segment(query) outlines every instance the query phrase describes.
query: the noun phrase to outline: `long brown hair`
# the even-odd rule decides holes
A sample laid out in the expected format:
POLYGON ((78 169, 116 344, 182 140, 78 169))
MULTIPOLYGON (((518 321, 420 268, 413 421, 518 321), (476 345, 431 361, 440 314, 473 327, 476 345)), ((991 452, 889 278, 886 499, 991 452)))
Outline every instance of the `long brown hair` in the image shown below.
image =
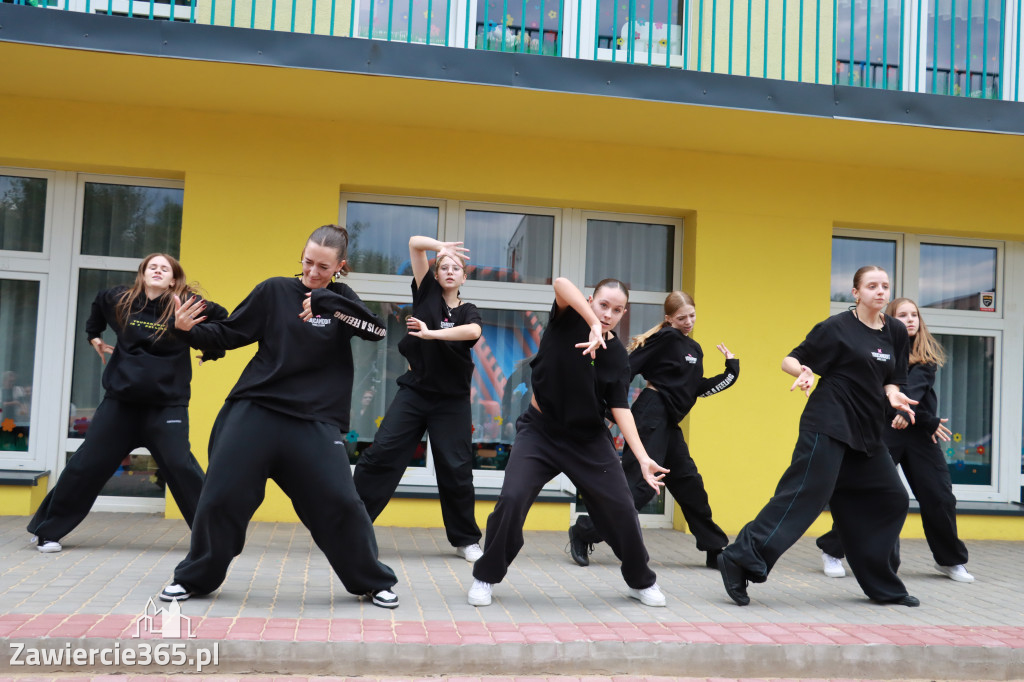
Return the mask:
MULTIPOLYGON (((682 291, 674 291, 669 293, 665 300, 663 305, 664 313, 666 318, 670 317, 676 313, 679 309, 686 305, 695 307, 694 299, 689 293, 682 291)), ((626 350, 631 352, 636 349, 643 346, 648 338, 671 324, 668 319, 663 319, 662 322, 643 333, 632 338, 626 350)))
POLYGON ((929 331, 921 315, 920 310, 915 301, 905 297, 900 297, 890 302, 886 309, 886 314, 894 318, 899 307, 906 302, 914 306, 919 318, 919 328, 912 340, 909 362, 911 364, 934 364, 939 367, 944 366, 946 355, 942 346, 929 331))
POLYGON ((157 322, 159 326, 153 333, 154 340, 161 338, 166 331, 168 324, 174 316, 175 308, 173 296, 177 295, 183 302, 191 289, 197 288, 186 283, 186 275, 179 261, 169 254, 163 253, 152 253, 145 257, 138 268, 135 283, 120 296, 115 307, 115 312, 118 323, 122 329, 126 328, 137 301, 141 297, 145 298, 145 272, 150 262, 157 257, 164 257, 170 265, 174 283, 158 298, 164 307, 157 322))

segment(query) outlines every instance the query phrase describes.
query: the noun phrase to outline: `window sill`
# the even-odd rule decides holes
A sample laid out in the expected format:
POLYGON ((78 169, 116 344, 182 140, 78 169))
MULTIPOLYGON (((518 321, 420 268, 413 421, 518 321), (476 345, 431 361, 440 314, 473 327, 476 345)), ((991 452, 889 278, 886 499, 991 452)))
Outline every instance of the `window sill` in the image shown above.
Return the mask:
POLYGON ((19 486, 38 486, 41 478, 49 475, 50 471, 0 470, 0 485, 19 486))
MULTIPOLYGON (((438 490, 437 486, 421 485, 399 485, 392 498, 411 499, 438 499, 438 490)), ((549 503, 572 503, 575 499, 575 494, 565 491, 543 490, 537 498, 536 502, 549 503)), ((476 501, 496 501, 500 492, 499 488, 477 488, 475 495, 476 501)))
MULTIPOLYGON (((1006 503, 990 502, 961 502, 957 503, 956 511, 958 515, 999 516, 1024 516, 1024 504, 1013 502, 1006 503)), ((909 513, 920 513, 920 504, 915 500, 910 500, 909 513)))

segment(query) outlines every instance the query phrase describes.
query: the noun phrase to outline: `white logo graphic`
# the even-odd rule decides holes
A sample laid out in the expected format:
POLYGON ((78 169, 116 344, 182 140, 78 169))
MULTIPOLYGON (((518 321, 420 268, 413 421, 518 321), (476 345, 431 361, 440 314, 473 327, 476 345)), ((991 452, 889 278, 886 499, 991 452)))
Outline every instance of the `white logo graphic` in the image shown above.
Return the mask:
POLYGON ((697 362, 697 358, 688 353, 685 357, 685 361, 690 364, 696 364, 697 362))
POLYGON ((159 636, 164 639, 196 638, 196 635, 192 629, 191 618, 182 615, 179 601, 172 601, 167 608, 158 608, 151 597, 147 602, 144 614, 136 619, 134 638, 140 638, 145 633, 159 636), (155 625, 159 619, 159 626, 155 625))

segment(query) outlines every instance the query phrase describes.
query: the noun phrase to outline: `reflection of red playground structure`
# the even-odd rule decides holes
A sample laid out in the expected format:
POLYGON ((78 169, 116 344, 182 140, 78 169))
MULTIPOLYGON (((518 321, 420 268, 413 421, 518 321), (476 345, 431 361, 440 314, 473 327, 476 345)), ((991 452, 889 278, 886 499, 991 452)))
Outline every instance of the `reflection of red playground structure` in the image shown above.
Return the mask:
POLYGON ((506 314, 485 314, 482 336, 474 347, 474 360, 478 371, 474 375, 473 402, 480 405, 483 413, 475 418, 481 422, 478 427, 479 432, 474 434, 474 441, 493 441, 501 439, 503 418, 509 418, 517 415, 501 415, 501 406, 506 387, 508 377, 519 362, 535 353, 539 345, 542 329, 539 319, 532 311, 510 311, 506 314))

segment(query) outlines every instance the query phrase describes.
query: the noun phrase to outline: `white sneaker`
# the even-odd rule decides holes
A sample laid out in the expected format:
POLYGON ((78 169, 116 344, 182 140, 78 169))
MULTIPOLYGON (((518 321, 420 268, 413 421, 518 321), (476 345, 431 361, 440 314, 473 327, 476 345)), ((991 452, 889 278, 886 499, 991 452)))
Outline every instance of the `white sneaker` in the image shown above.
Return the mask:
POLYGON ((944 566, 936 564, 935 565, 936 570, 955 581, 965 583, 972 583, 976 579, 969 573, 968 573, 964 565, 944 566))
POLYGON ((171 583, 164 588, 159 595, 159 600, 166 602, 179 601, 184 601, 190 598, 193 593, 191 589, 179 583, 171 583))
POLYGON ((840 578, 845 577, 846 572, 841 559, 823 552, 822 554, 824 574, 828 577, 833 578, 840 578))
POLYGON ((456 548, 456 554, 464 558, 470 563, 477 561, 483 554, 483 550, 477 542, 469 545, 456 548))
POLYGON ((641 589, 630 588, 627 595, 638 600, 645 605, 653 607, 662 607, 666 606, 666 599, 659 586, 656 583, 647 588, 641 589))
POLYGON ((368 593, 374 605, 383 608, 393 609, 399 607, 399 598, 389 589, 379 589, 381 590, 372 591, 368 593))
POLYGON ((54 553, 62 551, 62 545, 58 542, 54 540, 50 540, 33 536, 33 540, 36 544, 37 550, 41 553, 54 553))
POLYGON ((492 584, 474 579, 473 585, 468 592, 468 604, 475 606, 486 606, 492 604, 492 584))

